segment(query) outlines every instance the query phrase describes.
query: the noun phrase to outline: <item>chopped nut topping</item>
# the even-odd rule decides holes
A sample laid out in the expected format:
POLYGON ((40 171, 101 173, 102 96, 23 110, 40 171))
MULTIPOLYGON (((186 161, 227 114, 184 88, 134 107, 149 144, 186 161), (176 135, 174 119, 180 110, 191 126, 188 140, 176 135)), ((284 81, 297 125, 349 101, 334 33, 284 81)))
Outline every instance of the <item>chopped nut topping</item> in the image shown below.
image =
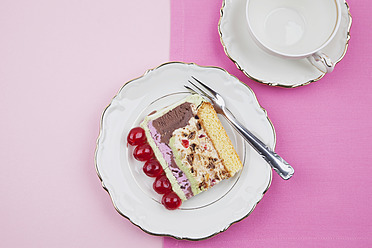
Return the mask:
POLYGON ((191 150, 194 152, 195 151, 195 147, 198 146, 194 143, 193 142, 190 146, 191 150))
POLYGON ((188 154, 186 158, 188 162, 191 166, 193 164, 194 156, 194 154, 189 154, 189 156, 188 154))
POLYGON ((196 125, 198 130, 201 130, 202 128, 200 122, 199 123, 198 121, 196 125))
POLYGON ((211 170, 215 169, 215 164, 212 162, 210 162, 207 167, 207 168, 211 170))
POLYGON ((195 136, 196 132, 195 131, 191 132, 188 136, 188 139, 193 139, 195 136))

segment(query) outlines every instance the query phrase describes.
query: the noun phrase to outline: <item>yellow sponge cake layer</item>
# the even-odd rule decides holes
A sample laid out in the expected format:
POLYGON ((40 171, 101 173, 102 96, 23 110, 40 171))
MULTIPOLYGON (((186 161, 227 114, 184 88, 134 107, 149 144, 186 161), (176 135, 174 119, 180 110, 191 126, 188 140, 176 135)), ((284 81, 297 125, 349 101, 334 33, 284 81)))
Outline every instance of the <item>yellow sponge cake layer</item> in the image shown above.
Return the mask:
POLYGON ((221 123, 211 103, 207 102, 203 102, 203 103, 198 109, 198 114, 201 123, 207 134, 212 141, 214 146, 218 153, 227 171, 229 172, 230 176, 234 176, 235 173, 242 169, 243 165, 238 155, 235 150, 231 141, 221 123))

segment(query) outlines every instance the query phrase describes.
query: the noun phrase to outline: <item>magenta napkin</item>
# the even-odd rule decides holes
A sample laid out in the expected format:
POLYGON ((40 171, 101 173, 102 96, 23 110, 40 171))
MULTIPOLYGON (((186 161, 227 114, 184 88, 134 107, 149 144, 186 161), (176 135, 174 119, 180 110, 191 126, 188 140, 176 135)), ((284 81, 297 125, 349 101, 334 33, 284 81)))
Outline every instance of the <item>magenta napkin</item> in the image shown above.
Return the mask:
POLYGON ((194 62, 200 65, 219 66, 236 76, 253 89, 260 103, 267 111, 276 131, 277 137, 276 151, 295 167, 295 175, 287 182, 274 173, 271 187, 251 215, 245 219, 233 225, 226 231, 206 240, 198 241, 176 240, 168 237, 164 239, 164 248, 183 247, 342 247, 372 247, 372 151, 370 147, 372 140, 372 65, 371 61, 372 49, 370 42, 372 34, 370 13, 372 9, 368 0, 348 0, 353 18, 350 44, 347 54, 331 74, 312 84, 293 89, 275 88, 252 81, 243 74, 225 54, 218 33, 218 24, 222 0, 171 0, 171 43, 170 58, 174 61, 194 62))

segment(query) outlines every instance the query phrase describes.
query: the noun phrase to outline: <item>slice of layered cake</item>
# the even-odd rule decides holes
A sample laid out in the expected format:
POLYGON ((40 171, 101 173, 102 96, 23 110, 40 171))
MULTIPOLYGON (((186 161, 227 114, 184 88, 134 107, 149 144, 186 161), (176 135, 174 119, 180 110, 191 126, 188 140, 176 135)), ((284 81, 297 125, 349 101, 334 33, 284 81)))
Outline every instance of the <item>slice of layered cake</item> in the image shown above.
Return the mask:
POLYGON ((146 117, 141 125, 145 132, 146 138, 171 185, 172 190, 176 193, 181 200, 184 201, 214 186, 222 180, 232 177, 242 168, 242 164, 212 105, 204 100, 200 95, 191 95, 181 101, 146 117))

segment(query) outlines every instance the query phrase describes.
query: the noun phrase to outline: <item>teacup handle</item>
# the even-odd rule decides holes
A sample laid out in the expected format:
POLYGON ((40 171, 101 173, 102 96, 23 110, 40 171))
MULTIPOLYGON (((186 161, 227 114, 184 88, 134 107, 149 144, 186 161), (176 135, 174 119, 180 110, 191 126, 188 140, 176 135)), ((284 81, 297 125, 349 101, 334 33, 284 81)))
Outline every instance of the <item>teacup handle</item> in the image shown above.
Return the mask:
POLYGON ((328 73, 333 71, 334 67, 334 64, 330 58, 325 54, 321 52, 317 52, 307 57, 307 58, 313 66, 314 66, 319 70, 324 73, 328 73))

